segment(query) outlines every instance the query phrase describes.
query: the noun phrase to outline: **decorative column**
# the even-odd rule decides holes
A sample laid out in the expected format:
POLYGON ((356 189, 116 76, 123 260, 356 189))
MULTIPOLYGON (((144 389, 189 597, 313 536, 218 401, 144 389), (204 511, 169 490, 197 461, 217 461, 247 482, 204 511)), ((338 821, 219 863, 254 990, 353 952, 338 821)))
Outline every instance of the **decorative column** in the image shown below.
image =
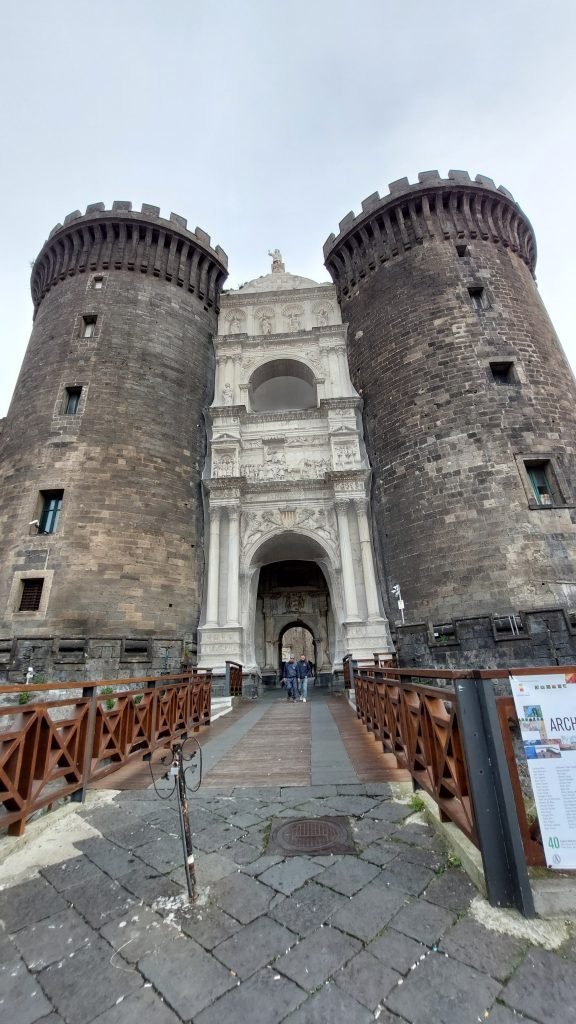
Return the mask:
POLYGON ((337 350, 337 356, 340 374, 340 379, 341 395, 348 396, 354 393, 351 385, 349 367, 345 347, 339 347, 337 350))
POLYGON ((348 501, 336 500, 336 508, 340 548, 345 604, 345 620, 358 620, 358 613, 353 560, 348 521, 348 501))
POLYGON ((239 555, 240 551, 239 530, 240 510, 238 506, 229 506, 228 511, 228 527, 229 531, 228 544, 227 589, 227 625, 239 625, 239 555))
POLYGON ((364 581, 368 619, 373 620, 381 617, 374 568, 374 564, 367 510, 367 500, 359 500, 354 502, 357 517, 364 581))
POLYGON ((208 566, 207 602, 206 615, 206 625, 215 626, 219 624, 219 587, 220 565, 220 530, 221 508, 217 506, 210 509, 210 540, 208 566))

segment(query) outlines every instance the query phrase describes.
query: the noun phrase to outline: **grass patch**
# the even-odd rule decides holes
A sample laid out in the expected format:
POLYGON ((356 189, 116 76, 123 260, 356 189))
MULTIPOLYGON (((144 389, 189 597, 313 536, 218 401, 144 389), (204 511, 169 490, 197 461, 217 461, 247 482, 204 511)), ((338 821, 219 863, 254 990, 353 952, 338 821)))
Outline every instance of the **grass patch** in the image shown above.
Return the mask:
POLYGON ((423 812, 425 809, 425 803, 422 797, 418 793, 414 793, 411 797, 409 802, 412 809, 416 812, 423 812))

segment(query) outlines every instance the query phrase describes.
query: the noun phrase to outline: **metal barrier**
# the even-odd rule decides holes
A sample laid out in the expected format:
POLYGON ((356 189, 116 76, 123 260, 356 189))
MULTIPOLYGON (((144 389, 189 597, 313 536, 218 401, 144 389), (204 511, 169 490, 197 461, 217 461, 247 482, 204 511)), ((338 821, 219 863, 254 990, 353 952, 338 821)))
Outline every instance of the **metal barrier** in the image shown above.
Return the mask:
MULTIPOLYGON (((508 677, 509 671, 449 671, 371 667, 358 666, 354 679, 357 714, 382 745, 383 751, 396 757, 398 766, 408 770, 417 786, 429 794, 438 806, 441 820, 453 822, 481 851, 489 899, 493 905, 515 906, 527 917, 535 914, 526 865, 545 864, 537 821, 528 822, 510 727, 517 728, 518 724, 512 698, 495 696, 492 679, 508 677), (435 680, 442 685, 429 685, 435 680)), ((514 674, 544 671, 538 668, 514 670, 514 674)), ((546 671, 558 671, 558 666, 546 671)))
MULTIPOLYGON (((7 828, 10 835, 22 835, 28 817, 34 812, 67 796, 80 801, 90 783, 116 770, 131 759, 151 752, 158 747, 169 746, 174 739, 210 722, 211 692, 210 674, 193 671, 184 674, 82 683, 50 683, 27 686, 24 693, 82 691, 82 695, 0 707, 0 829, 7 828)), ((17 696, 23 691, 21 686, 0 685, 0 694, 17 696)))

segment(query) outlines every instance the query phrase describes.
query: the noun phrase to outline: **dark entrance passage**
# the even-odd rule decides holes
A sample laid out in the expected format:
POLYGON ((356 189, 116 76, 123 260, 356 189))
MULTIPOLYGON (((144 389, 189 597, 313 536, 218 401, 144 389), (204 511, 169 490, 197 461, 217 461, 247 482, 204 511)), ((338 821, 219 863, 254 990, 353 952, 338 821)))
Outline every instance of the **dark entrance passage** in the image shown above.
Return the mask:
POLYGON ((334 629, 328 588, 323 571, 315 561, 293 559, 273 562, 263 566, 260 572, 256 607, 255 644, 256 655, 265 685, 277 685, 280 679, 283 654, 291 652, 296 659, 303 653, 314 665, 317 679, 327 681, 331 674, 334 629))

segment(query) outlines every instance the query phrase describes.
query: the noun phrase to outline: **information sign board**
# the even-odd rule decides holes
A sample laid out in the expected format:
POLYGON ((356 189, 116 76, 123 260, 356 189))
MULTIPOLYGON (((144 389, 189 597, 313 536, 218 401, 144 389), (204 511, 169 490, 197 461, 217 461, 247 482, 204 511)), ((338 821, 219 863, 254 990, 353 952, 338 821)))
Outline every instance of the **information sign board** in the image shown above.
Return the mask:
POLYGON ((553 869, 576 869, 576 673, 560 673, 513 676, 510 679, 541 830, 547 866, 553 869))

